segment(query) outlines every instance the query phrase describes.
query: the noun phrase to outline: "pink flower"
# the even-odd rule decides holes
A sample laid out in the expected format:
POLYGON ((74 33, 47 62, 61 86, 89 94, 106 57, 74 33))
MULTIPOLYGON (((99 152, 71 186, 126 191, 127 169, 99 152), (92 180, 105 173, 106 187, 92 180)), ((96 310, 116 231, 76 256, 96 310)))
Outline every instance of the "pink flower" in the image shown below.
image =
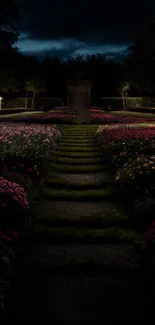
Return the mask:
POLYGON ((28 168, 28 172, 32 172, 32 168, 28 168))

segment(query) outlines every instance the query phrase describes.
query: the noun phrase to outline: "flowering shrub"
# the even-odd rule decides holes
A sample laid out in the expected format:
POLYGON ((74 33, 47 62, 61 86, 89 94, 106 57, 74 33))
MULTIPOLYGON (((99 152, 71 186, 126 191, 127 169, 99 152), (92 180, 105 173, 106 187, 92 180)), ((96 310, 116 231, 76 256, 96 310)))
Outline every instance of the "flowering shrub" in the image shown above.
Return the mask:
POLYGON ((129 183, 133 181, 133 180, 137 182, 135 183, 141 186, 141 188, 146 187, 151 185, 151 183, 155 183, 155 156, 145 156, 143 155, 139 156, 137 152, 137 157, 132 158, 128 159, 127 163, 124 164, 123 168, 119 169, 117 172, 116 180, 123 186, 125 182, 125 186, 127 185, 127 181, 129 183))
POLYGON ((136 125, 126 125, 121 127, 120 125, 118 126, 112 126, 108 128, 106 127, 100 126, 97 131, 97 136, 101 142, 106 143, 104 142, 119 141, 123 141, 123 142, 129 139, 129 140, 134 139, 140 139, 147 138, 152 139, 150 138, 155 138, 155 125, 153 124, 149 125, 145 124, 144 123, 142 127, 140 123, 140 126, 136 125))
POLYGON ((97 137, 104 153, 104 155, 116 174, 116 181, 119 186, 123 200, 127 203, 134 221, 138 226, 143 227, 148 226, 154 217, 155 201, 154 192, 155 194, 155 130, 154 126, 146 124, 145 126, 141 125, 137 127, 137 125, 124 125, 105 127, 99 127, 97 133, 97 137))
POLYGON ((0 176, 1 176, 12 182, 18 183, 21 186, 25 188, 23 189, 28 189, 32 187, 32 181, 30 177, 25 177, 21 174, 15 172, 11 172, 7 167, 6 165, 2 172, 0 172, 0 176))
POLYGON ((17 171, 23 173, 29 174, 31 176, 35 177, 39 177, 41 168, 44 161, 45 161, 51 156, 53 151, 55 150, 57 138, 60 136, 60 132, 56 128, 55 126, 45 125, 30 125, 24 124, 5 123, 1 123, 0 134, 0 170, 3 170, 5 165, 13 171, 17 171))
POLYGON ((108 128, 106 127, 99 127, 97 131, 97 137, 103 151, 105 155, 113 167, 118 168, 122 168, 127 161, 128 163, 128 159, 137 159, 137 155, 148 154, 155 154, 155 127, 148 128, 148 124, 146 127, 134 127, 134 125, 130 126, 116 127, 113 126, 108 128))
POLYGON ((23 187, 16 183, 8 181, 8 180, 3 177, 0 177, 0 228, 6 231, 13 229, 18 229, 23 226, 26 217, 28 217, 28 209, 29 207, 28 203, 27 196, 23 187))
POLYGON ((149 223, 154 215, 155 203, 155 199, 154 195, 155 191, 155 156, 145 156, 143 155, 139 156, 137 152, 137 157, 133 157, 128 159, 128 161, 124 164, 123 168, 117 170, 116 176, 116 180, 122 190, 122 194, 127 201, 129 197, 129 202, 133 201, 133 216, 137 221, 140 216, 140 225, 149 223), (147 215, 147 220, 146 218, 147 215))

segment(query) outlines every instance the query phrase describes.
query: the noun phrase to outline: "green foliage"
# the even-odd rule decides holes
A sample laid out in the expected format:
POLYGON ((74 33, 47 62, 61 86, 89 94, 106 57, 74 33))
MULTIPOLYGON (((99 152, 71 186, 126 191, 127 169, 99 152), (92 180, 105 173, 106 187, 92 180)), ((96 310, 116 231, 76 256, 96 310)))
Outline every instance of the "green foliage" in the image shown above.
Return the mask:
POLYGON ((41 91, 41 87, 38 81, 36 80, 28 80, 25 84, 25 90, 29 92, 32 92, 37 94, 41 91))
POLYGON ((122 98, 124 95, 126 97, 128 94, 129 88, 130 90, 130 85, 128 81, 125 81, 121 82, 121 83, 119 87, 119 92, 121 96, 122 94, 122 98))

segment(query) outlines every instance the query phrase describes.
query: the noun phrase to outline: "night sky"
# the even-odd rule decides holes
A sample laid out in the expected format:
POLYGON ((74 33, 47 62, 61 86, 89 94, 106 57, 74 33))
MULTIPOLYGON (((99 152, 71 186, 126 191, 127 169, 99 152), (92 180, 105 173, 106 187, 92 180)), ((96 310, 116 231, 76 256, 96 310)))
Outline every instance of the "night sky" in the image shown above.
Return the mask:
POLYGON ((105 2, 100 0, 56 0, 55 2, 47 0, 16 0, 19 6, 21 18, 21 24, 22 30, 17 45, 22 53, 26 55, 36 55, 40 58, 47 56, 57 56, 61 59, 65 59, 71 56, 75 56, 78 54, 83 54, 104 53, 108 59, 113 59, 118 61, 122 61, 128 53, 127 49, 134 40, 137 33, 147 23, 155 20, 155 0, 148 0, 144 3, 140 0, 129 0, 131 1, 117 0, 110 1, 105 2))

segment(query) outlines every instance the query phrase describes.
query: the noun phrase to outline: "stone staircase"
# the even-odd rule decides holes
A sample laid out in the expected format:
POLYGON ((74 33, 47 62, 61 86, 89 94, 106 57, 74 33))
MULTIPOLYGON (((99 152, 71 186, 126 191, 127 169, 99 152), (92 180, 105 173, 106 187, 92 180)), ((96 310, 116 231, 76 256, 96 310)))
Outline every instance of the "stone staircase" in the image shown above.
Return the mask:
POLYGON ((114 178, 105 162, 95 136, 96 126, 61 126, 62 136, 59 140, 57 148, 51 161, 46 164, 45 170, 40 193, 38 199, 34 204, 33 210, 35 218, 35 231, 24 240, 20 258, 10 300, 10 305, 4 319, 4 324, 15 318, 17 324, 27 324, 31 321, 49 321, 53 324, 75 325, 94 324, 107 324, 115 320, 142 320, 141 310, 145 310, 147 294, 141 293, 141 289, 144 285, 144 280, 137 271, 137 256, 134 249, 134 241, 138 235, 130 226, 128 219, 128 214, 118 193, 114 178))
MULTIPOLYGON (((38 260, 46 260, 46 244, 53 246, 47 251, 51 251, 51 261, 48 253, 48 263, 53 266, 55 259, 53 255, 56 252, 55 245, 60 245, 59 250, 59 254, 63 253, 63 260, 69 261, 70 252, 76 252, 75 245, 84 245, 80 250, 78 247, 78 264, 88 263, 87 259, 83 259, 83 251, 88 253, 84 255, 92 256, 88 260, 95 264, 96 257, 94 253, 95 247, 90 249, 90 245, 101 245, 100 255, 99 259, 101 264, 108 266, 118 265, 131 267, 136 264, 135 255, 133 247, 134 240, 137 238, 137 234, 130 226, 128 222, 128 213, 123 205, 117 188, 115 182, 114 176, 112 175, 104 158, 95 136, 96 126, 61 126, 60 130, 62 134, 54 154, 51 161, 47 163, 41 187, 40 198, 34 205, 34 213, 37 223, 37 230, 33 233, 35 256, 38 256, 38 260), (67 249, 65 254, 65 245, 71 245, 67 249), (114 254, 106 254, 110 250, 114 254), (40 255, 36 254, 36 249, 39 253, 40 255), (125 250, 128 252, 126 255, 125 250)), ((32 257, 27 259, 34 262, 32 246, 31 253, 32 257)), ((69 264, 72 264, 72 259, 73 255, 71 254, 69 264)))

